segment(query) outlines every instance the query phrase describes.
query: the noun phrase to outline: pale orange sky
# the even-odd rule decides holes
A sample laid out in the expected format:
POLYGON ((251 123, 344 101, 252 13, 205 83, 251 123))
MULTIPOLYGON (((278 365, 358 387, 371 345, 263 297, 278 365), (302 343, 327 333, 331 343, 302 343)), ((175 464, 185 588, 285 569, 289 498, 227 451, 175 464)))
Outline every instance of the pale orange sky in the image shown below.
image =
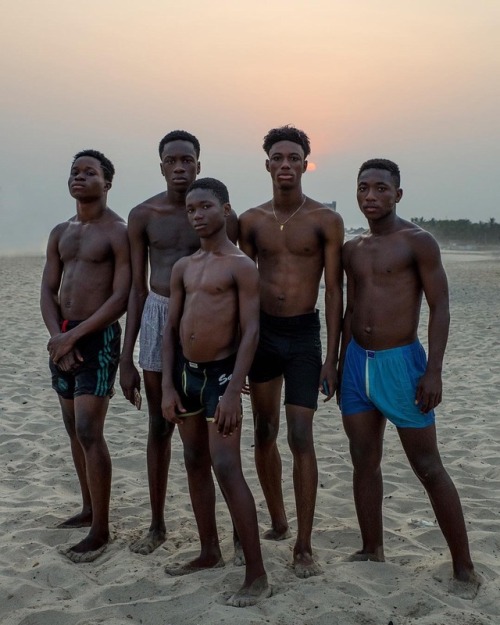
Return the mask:
POLYGON ((304 129, 311 137, 312 159, 318 168, 304 175, 304 192, 322 201, 335 200, 347 226, 364 224, 353 197, 356 173, 361 162, 376 155, 391 158, 400 164, 405 195, 398 211, 407 217, 466 218, 485 221, 498 214, 492 191, 497 181, 500 151, 500 55, 498 51, 500 1, 424 0, 418 2, 319 0, 253 0, 252 4, 216 0, 173 3, 157 0, 89 0, 84 3, 60 0, 18 0, 15 4, 3 2, 0 71, 2 75, 0 201, 0 252, 42 250, 50 228, 73 213, 74 206, 65 186, 72 154, 88 146, 102 150, 115 164, 117 173, 108 204, 125 217, 133 205, 164 188, 158 169, 157 143, 166 132, 179 127, 197 134, 202 146, 202 174, 221 178, 228 186, 237 213, 270 197, 271 184, 263 165, 262 136, 272 127, 290 122, 304 129))

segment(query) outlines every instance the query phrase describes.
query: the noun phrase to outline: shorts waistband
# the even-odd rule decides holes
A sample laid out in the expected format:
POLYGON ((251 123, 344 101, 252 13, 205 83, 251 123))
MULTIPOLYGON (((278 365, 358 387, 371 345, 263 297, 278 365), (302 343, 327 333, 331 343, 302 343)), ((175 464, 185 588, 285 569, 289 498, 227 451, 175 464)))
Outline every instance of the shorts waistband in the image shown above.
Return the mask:
POLYGON ((363 348, 352 338, 349 345, 359 353, 363 354, 370 359, 379 359, 391 358, 398 353, 400 354, 411 353, 421 348, 421 344, 418 339, 415 341, 409 344, 388 349, 380 350, 369 350, 363 348))
POLYGON ((189 370, 195 373, 205 373, 209 374, 223 370, 224 371, 232 370, 236 361, 237 352, 223 359, 206 362, 195 362, 188 360, 183 354, 184 364, 189 370))
POLYGON ((260 312, 261 320, 269 327, 273 327, 283 329, 301 327, 299 328, 319 326, 320 322, 319 317, 319 310, 317 309, 313 312, 295 316, 277 316, 271 315, 261 310, 260 312))
POLYGON ((148 299, 163 303, 168 303, 169 301, 169 297, 160 295, 155 292, 150 290, 148 294, 148 299))
MULTIPOLYGON (((61 322, 61 332, 64 333, 68 331, 73 329, 83 322, 85 320, 73 320, 63 319, 61 322)), ((120 327, 118 320, 105 327, 120 327)), ((99 332, 99 330, 93 333, 99 332)), ((106 328, 101 329, 105 330, 106 328)))

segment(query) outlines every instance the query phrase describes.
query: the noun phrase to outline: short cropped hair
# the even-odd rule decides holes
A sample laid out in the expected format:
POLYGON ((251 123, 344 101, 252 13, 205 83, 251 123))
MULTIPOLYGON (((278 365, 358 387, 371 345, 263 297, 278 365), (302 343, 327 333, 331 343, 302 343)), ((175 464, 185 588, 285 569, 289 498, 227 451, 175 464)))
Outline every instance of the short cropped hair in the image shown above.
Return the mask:
POLYGON ((367 161, 362 164, 358 173, 358 179, 362 172, 369 169, 379 169, 388 171, 391 175, 392 178, 395 185, 399 188, 400 184, 400 173, 399 166, 391 160, 380 158, 375 158, 367 161))
POLYGON ((218 180, 213 178, 206 177, 197 179, 190 184, 186 192, 186 196, 192 191, 199 189, 211 191, 215 197, 219 200, 221 204, 230 203, 228 190, 225 184, 218 180))
POLYGON ((170 132, 162 138, 159 144, 159 154, 162 158, 163 149, 167 143, 180 140, 190 142, 194 147, 196 154, 198 159, 200 155, 200 145, 199 141, 195 136, 188 132, 183 130, 175 130, 170 132))
POLYGON ((309 138, 305 132, 290 125, 286 125, 281 127, 272 129, 268 132, 264 138, 263 149, 269 155, 270 150, 275 143, 282 141, 290 141, 298 144, 302 147, 306 159, 310 152, 310 142, 309 138))
POLYGON ((99 151, 92 149, 87 149, 79 152, 75 155, 73 159, 72 166, 78 158, 87 156, 94 158, 99 161, 106 181, 112 182, 115 173, 115 169, 112 163, 104 154, 99 151))

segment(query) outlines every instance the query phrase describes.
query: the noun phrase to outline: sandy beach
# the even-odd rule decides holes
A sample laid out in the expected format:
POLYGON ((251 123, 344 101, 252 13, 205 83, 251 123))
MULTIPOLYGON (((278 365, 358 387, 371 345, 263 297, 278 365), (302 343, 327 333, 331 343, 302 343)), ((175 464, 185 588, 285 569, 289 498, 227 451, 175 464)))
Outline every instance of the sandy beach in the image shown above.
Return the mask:
MULTIPOLYGON (((347 443, 336 403, 321 404, 314 421, 320 483, 312 545, 325 573, 305 581, 296 578, 290 565, 293 538, 279 543, 262 542, 264 559, 274 595, 251 608, 241 609, 224 606, 223 597, 240 586, 244 571, 232 564, 231 521, 222 497, 218 492, 219 529, 226 566, 180 578, 168 577, 163 567, 197 555, 197 533, 189 499, 180 439, 175 432, 167 496, 168 541, 148 557, 132 553, 127 546, 148 527, 150 516, 146 471, 147 414, 130 407, 118 387, 107 417, 106 433, 113 464, 111 507, 112 543, 97 562, 75 565, 58 552, 57 546, 78 542, 86 533, 86 529, 62 530, 54 526, 80 508, 79 490, 55 391, 51 391, 46 348, 48 337, 39 312, 39 289, 43 258, 0 258, 2 342, 1 347, 0 447, 2 456, 0 491, 0 622, 4 625, 177 625, 233 623, 252 625, 499 625, 500 612, 500 255, 455 252, 442 254, 450 283, 452 323, 444 370, 444 400, 438 411, 438 437, 443 460, 461 494, 475 565, 485 580, 475 600, 466 600, 449 593, 450 557, 427 497, 407 463, 394 427, 387 426, 384 457, 384 511, 386 563, 347 563, 344 558, 361 546, 351 489, 351 466, 347 443)), ((269 519, 253 462, 253 436, 249 401, 245 399, 242 452, 245 474, 255 498, 261 532, 268 528, 269 519)), ((282 427, 281 438, 285 501, 293 532, 296 528, 290 456, 282 427)), ((426 345, 425 312, 419 337, 426 345)))

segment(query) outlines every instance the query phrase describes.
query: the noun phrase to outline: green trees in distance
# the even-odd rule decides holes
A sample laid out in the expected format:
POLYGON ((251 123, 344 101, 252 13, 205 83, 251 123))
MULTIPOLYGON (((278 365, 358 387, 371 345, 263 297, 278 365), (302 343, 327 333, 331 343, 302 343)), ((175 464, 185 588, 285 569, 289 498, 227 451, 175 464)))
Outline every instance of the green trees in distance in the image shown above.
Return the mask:
POLYGON ((417 218, 413 217, 411 221, 432 234, 440 243, 450 245, 464 245, 483 246, 487 247, 494 246, 500 246, 500 224, 496 223, 495 218, 490 218, 488 222, 484 222, 474 223, 467 219, 449 220, 424 219, 423 217, 417 218))

